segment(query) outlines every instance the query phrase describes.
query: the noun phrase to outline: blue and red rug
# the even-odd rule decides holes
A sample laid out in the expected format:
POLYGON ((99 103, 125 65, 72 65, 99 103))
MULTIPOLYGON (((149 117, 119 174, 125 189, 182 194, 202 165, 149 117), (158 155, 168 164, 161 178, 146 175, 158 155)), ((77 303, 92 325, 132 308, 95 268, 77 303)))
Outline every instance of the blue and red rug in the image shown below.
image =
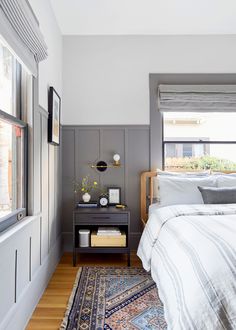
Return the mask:
POLYGON ((136 329, 149 330, 153 329, 158 330, 167 328, 164 317, 163 307, 158 295, 157 288, 150 275, 140 268, 101 267, 83 267, 78 270, 77 276, 64 319, 60 330, 91 330, 96 329, 102 330, 106 329, 121 330, 132 330, 136 329))

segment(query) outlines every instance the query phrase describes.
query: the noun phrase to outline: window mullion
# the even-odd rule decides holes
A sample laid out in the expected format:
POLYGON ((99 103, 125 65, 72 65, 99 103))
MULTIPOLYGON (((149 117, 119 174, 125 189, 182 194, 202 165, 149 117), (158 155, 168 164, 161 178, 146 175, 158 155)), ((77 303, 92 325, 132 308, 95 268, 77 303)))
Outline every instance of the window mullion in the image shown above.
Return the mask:
POLYGON ((20 63, 16 61, 15 68, 15 102, 16 106, 15 108, 16 112, 16 116, 18 119, 22 119, 22 78, 21 80, 22 74, 22 67, 20 63))

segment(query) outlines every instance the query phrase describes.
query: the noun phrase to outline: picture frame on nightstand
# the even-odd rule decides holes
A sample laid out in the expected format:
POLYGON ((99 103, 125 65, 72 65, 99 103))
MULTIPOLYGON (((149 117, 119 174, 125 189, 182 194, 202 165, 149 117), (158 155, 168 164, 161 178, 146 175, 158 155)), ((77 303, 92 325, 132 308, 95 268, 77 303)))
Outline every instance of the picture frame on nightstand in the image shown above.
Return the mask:
POLYGON ((107 190, 108 195, 109 203, 110 206, 114 206, 118 204, 121 204, 121 188, 119 187, 108 187, 107 190))

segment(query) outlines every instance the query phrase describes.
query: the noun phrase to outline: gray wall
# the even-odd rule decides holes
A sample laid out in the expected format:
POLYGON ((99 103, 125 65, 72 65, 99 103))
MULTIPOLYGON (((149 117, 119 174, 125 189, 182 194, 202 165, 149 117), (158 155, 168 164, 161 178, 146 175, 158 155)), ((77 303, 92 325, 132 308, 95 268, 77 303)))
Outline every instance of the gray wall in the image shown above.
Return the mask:
POLYGON ((134 36, 63 36, 63 100, 62 125, 146 125, 150 124, 149 109, 149 73, 191 73, 229 73, 236 72, 236 35, 176 36, 152 36, 148 35, 134 36))
MULTIPOLYGON (((149 141, 149 126, 140 126, 63 126, 62 151, 62 227, 64 242, 64 250, 71 250, 72 246, 72 214, 75 203, 78 198, 74 195, 73 188, 73 181, 78 180, 85 175, 89 174, 91 178, 98 181, 101 186, 117 186, 121 187, 122 195, 122 202, 127 204, 131 211, 131 247, 136 248, 139 240, 141 231, 140 210, 140 173, 145 170, 148 170, 150 166, 149 141), (119 153, 121 157, 121 163, 123 165, 119 168, 110 168, 102 173, 90 167, 90 163, 96 163, 97 160, 104 160, 111 163, 114 153, 119 153)), ((92 197, 98 197, 94 193, 92 197)))

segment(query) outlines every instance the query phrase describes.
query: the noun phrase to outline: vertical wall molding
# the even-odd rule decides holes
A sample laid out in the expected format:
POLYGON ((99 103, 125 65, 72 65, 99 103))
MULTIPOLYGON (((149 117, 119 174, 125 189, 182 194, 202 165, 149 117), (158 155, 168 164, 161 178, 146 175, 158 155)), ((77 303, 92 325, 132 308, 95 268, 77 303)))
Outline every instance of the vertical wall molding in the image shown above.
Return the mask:
POLYGON ((40 244, 39 248, 40 262, 40 267, 42 264, 42 215, 40 218, 40 229, 39 234, 40 236, 39 241, 40 239, 39 244, 40 244))
POLYGON ((17 277, 18 267, 18 252, 19 251, 15 250, 15 276, 14 281, 15 279, 14 290, 14 302, 17 303, 17 279, 18 275, 17 277))
POLYGON ((30 235, 29 242, 29 282, 31 282, 32 276, 32 238, 30 235))
MULTIPOLYGON (((128 160, 128 137, 129 131, 128 133, 128 128, 125 128, 124 131, 124 164, 125 162, 125 165, 128 160)), ((127 204, 129 204, 128 187, 128 168, 129 167, 125 166, 124 180, 125 192, 124 197, 127 204)))
POLYGON ((40 212, 42 212, 43 196, 43 188, 42 190, 43 182, 43 165, 42 150, 44 141, 43 140, 42 128, 43 126, 42 122, 43 118, 42 117, 42 113, 40 112, 39 111, 40 115, 40 151, 39 149, 40 155, 40 164, 41 162, 40 169, 40 179, 41 177, 40 184, 40 212))
POLYGON ((49 255, 50 249, 50 221, 49 223, 50 215, 50 147, 48 144, 48 164, 47 168, 48 172, 48 210, 47 214, 48 212, 48 216, 47 231, 48 229, 47 238, 48 247, 47 251, 49 255))

